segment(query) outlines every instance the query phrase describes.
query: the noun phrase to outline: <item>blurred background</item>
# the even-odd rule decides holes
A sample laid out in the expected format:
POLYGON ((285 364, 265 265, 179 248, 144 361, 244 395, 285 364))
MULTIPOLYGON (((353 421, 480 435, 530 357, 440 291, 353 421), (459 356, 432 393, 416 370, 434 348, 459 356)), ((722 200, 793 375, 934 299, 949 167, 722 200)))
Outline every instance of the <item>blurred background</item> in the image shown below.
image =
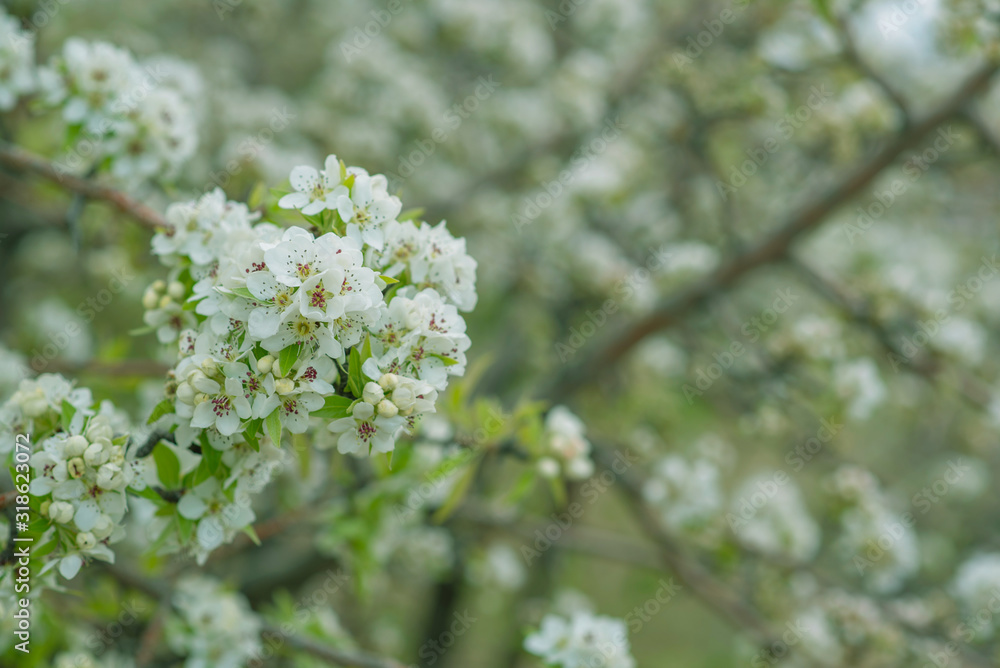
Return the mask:
MULTIPOLYGON (((627 620, 637 666, 934 666, 953 637, 962 644, 949 665, 998 665, 992 618, 963 633, 1000 585, 995 481, 1000 410, 996 390, 1000 287, 996 227, 1000 92, 981 64, 995 49, 1000 5, 992 1, 807 2, 634 0, 152 1, 4 2, 38 37, 40 63, 72 36, 113 42, 162 67, 197 109, 198 150, 170 187, 144 187, 136 195, 156 209, 218 186, 237 201, 284 182, 293 165, 320 165, 328 154, 388 176, 391 190, 433 223, 444 219, 478 262, 479 305, 468 318, 472 377, 463 388, 480 413, 449 407, 412 447, 412 469, 370 488, 362 470, 338 459, 277 482, 265 500, 264 519, 326 499, 318 511, 254 550, 236 549, 205 567, 244 593, 253 607, 281 621, 332 570, 347 569, 352 583, 310 610, 309 634, 328 641, 351 635, 364 647, 423 666, 419 650, 467 610, 477 620, 433 666, 540 666, 520 646, 545 611, 587 608, 627 620), (570 482, 565 499, 542 484, 515 495, 520 465, 494 451, 460 508, 439 524, 421 503, 411 522, 393 519, 410 490, 455 476, 445 444, 486 424, 490 406, 501 414, 534 398, 570 406, 585 421, 599 473, 627 448, 640 464, 589 501, 585 481, 570 482), (586 512, 535 561, 538 536, 574 498, 586 512), (666 603, 646 606, 671 579, 685 586, 666 603), (792 650, 761 653, 789 625, 792 650)), ((165 354, 153 337, 128 334, 142 323, 141 294, 163 271, 148 255, 148 233, 101 203, 84 206, 50 185, 5 172, 0 184, 0 398, 13 393, 22 368, 67 374, 132 411, 140 425, 161 396, 165 354), (90 296, 118 283, 109 305, 88 303, 90 296)), ((45 156, 62 143, 21 109, 4 121, 7 136, 45 156)), ((102 627, 123 602, 63 598, 82 626, 102 627)), ((38 635, 39 664, 74 645, 54 629, 38 635)), ((135 653, 141 628, 128 628, 113 646, 125 657, 135 653)), ((323 665, 316 658, 278 657, 266 665, 323 665)), ((111 587, 95 573, 86 584, 95 596, 111 587)))

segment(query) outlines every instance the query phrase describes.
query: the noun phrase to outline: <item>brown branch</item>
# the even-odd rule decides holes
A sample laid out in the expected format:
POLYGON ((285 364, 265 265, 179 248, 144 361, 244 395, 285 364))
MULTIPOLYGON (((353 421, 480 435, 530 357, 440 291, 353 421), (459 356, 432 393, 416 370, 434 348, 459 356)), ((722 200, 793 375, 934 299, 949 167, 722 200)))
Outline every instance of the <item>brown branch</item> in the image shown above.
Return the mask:
POLYGON ((978 68, 945 103, 901 133, 875 156, 822 195, 796 212, 772 234, 754 246, 732 258, 712 274, 674 297, 666 300, 646 316, 615 336, 601 347, 568 366, 557 376, 550 389, 544 396, 558 398, 593 382, 649 335, 677 324, 681 319, 716 295, 728 289, 753 271, 767 264, 784 259, 795 241, 805 233, 817 228, 834 212, 844 205, 869 185, 906 150, 914 145, 944 122, 959 114, 972 98, 988 85, 999 65, 991 60, 978 68))
POLYGON ((170 228, 163 216, 151 208, 116 189, 93 181, 63 172, 47 160, 13 145, 0 143, 0 163, 16 171, 33 173, 69 191, 79 194, 88 199, 108 202, 122 212, 132 217, 143 226, 154 231, 170 228))

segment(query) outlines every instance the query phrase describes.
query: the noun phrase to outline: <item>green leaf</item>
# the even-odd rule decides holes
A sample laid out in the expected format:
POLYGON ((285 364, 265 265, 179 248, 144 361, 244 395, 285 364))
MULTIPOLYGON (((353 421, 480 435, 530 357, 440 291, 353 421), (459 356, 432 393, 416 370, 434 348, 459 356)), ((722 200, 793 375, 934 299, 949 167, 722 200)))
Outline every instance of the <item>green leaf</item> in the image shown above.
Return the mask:
POLYGON ((323 407, 312 412, 311 415, 321 418, 333 420, 351 416, 351 408, 354 402, 351 398, 341 396, 333 395, 327 397, 323 407))
POLYGON ((236 288, 232 288, 231 292, 236 295, 251 300, 260 301, 257 297, 250 292, 246 287, 238 287, 236 288))
POLYGON ((129 336, 142 336, 154 332, 156 328, 149 326, 144 327, 136 328, 128 331, 129 336))
POLYGON ((813 3, 821 17, 826 21, 832 25, 836 24, 835 18, 829 4, 829 0, 813 0, 813 3))
POLYGON ((380 278, 388 285, 392 285, 400 282, 398 279, 385 275, 380 275, 380 278))
POLYGON ((185 543, 189 541, 192 535, 195 526, 195 522, 178 514, 176 518, 178 525, 178 532, 182 542, 185 543))
POLYGON ((279 407, 272 412, 265 420, 265 426, 267 434, 276 447, 280 447, 280 439, 282 428, 280 413, 282 407, 279 407))
POLYGON ((465 497, 477 473, 479 460, 477 459, 472 463, 453 487, 449 496, 444 503, 435 513, 432 518, 434 522, 439 524, 445 521, 457 508, 465 497))
POLYGON ((349 357, 348 382, 348 387, 355 397, 361 397, 363 388, 365 384, 361 369, 362 363, 361 354, 357 347, 351 349, 349 357))
POLYGON ((151 424, 155 422, 163 416, 167 414, 175 413, 175 405, 173 401, 169 399, 165 399, 158 404, 154 408, 146 424, 151 424))
POLYGON ((68 430, 73 418, 78 410, 66 400, 62 401, 61 423, 64 430, 68 430))
POLYGON ((422 208, 413 208, 402 212, 397 216, 396 220, 399 222, 403 222, 416 219, 423 215, 426 209, 422 208))
POLYGON ((263 422, 262 418, 257 418, 248 421, 243 434, 247 442, 255 451, 259 451, 259 443, 258 434, 260 433, 263 422))
POLYGON ((176 454, 169 446, 162 442, 155 446, 152 454, 157 467, 158 476, 161 483, 168 489, 175 489, 179 487, 180 480, 179 476, 180 468, 180 463, 176 454))
POLYGON ((437 353, 429 353, 429 356, 436 358, 442 361, 446 366, 450 366, 458 364, 458 361, 437 353))
POLYGON ((274 374, 283 376, 289 373, 298 359, 302 348, 300 344, 296 344, 287 347, 282 350, 279 355, 279 361, 280 373, 274 374))
POLYGON ((247 535, 256 546, 261 546, 261 541, 254 528, 252 525, 248 525, 241 530, 247 535))

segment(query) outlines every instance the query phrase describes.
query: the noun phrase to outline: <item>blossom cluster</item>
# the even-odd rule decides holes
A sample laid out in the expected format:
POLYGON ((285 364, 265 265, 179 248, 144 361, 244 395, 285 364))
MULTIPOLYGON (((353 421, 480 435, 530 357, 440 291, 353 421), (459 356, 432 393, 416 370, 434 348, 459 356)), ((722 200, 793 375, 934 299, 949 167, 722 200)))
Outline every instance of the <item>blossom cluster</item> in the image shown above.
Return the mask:
POLYGON ((198 559, 254 519, 249 503, 233 501, 234 492, 246 497, 263 489, 280 460, 281 433, 302 434, 312 427, 328 429, 341 453, 364 455, 392 452, 401 433, 413 431, 421 416, 435 411, 435 401, 453 376, 464 374, 469 340, 460 310, 475 306, 475 261, 466 254, 463 240, 452 237, 445 227, 397 221, 400 201, 386 192, 385 177, 347 166, 331 155, 323 171, 296 166, 290 180, 295 191, 281 198, 278 206, 299 209, 309 227, 277 227, 217 189, 192 202, 173 204, 165 215, 170 227, 153 236, 152 250, 170 270, 168 279, 155 281, 144 294, 145 322, 161 342, 175 346, 178 356, 166 387, 166 398, 156 413, 157 427, 170 430, 172 443, 159 445, 184 458, 194 448, 213 462, 181 465, 186 491, 177 509, 182 518, 195 522, 192 547, 198 559))
POLYGON ((245 598, 224 589, 219 582, 206 576, 192 575, 180 579, 176 584, 172 601, 177 613, 169 618, 165 626, 166 641, 172 650, 186 657, 185 668, 237 668, 248 665, 249 660, 260 653, 262 645, 260 640, 261 622, 251 609, 245 598))
POLYGON ((544 659, 548 664, 562 668, 584 668, 588 666, 605 666, 609 668, 634 668, 635 662, 631 655, 625 624, 622 620, 593 614, 580 609, 568 619, 551 613, 543 619, 539 630, 526 638, 524 646, 527 651, 544 659))
POLYGON ((30 494, 41 520, 37 528, 42 536, 35 554, 46 554, 46 562, 43 573, 57 566, 62 577, 73 579, 86 558, 114 562, 114 554, 108 546, 125 537, 123 522, 128 504, 126 493, 129 488, 139 491, 145 488, 145 464, 127 453, 128 434, 121 431, 129 426, 108 400, 96 406, 88 389, 75 387, 61 376, 46 373, 35 380, 24 380, 10 399, 0 407, 0 440, 7 448, 14 443, 14 434, 30 434, 32 439, 30 494))
POLYGON ((9 110, 27 95, 36 95, 38 108, 58 110, 67 130, 68 154, 56 163, 59 170, 82 174, 106 169, 118 183, 133 187, 149 180, 167 180, 177 175, 181 167, 194 156, 198 141, 195 107, 189 91, 170 76, 168 64, 156 61, 140 62, 128 51, 105 42, 91 42, 78 38, 67 39, 60 52, 44 65, 35 65, 35 34, 21 29, 18 21, 0 9, 0 110, 9 110))

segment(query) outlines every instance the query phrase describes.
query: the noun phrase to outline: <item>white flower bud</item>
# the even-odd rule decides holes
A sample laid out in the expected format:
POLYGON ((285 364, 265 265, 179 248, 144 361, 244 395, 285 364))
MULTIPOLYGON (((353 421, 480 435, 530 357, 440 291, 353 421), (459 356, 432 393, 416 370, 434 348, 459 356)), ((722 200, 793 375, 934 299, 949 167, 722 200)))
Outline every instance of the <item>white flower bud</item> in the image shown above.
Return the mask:
POLYGON ((49 516, 55 523, 66 524, 73 520, 74 513, 74 508, 70 503, 61 501, 53 501, 49 508, 49 516))
POLYGON ((160 297, 153 289, 147 289, 142 298, 142 305, 147 310, 155 309, 159 301, 160 297))
POLYGON ((376 383, 372 382, 368 382, 363 388, 362 399, 366 402, 375 405, 379 403, 384 397, 383 389, 376 383))
POLYGON ((208 357, 202 360, 199 366, 206 376, 212 376, 217 374, 219 370, 219 366, 214 358, 208 357))
POLYGON ((567 466, 567 474, 569 478, 577 480, 582 480, 590 477, 594 471, 594 465, 592 461, 585 457, 579 457, 570 461, 567 466))
POLYGON ((257 362, 258 371, 262 374, 265 374, 271 372, 275 359, 272 355, 265 355, 264 357, 260 358, 257 362))
POLYGON ((92 419, 86 431, 86 436, 91 443, 100 440, 112 441, 114 433, 109 421, 105 416, 99 415, 92 419))
POLYGON ((387 373, 382 376, 379 381, 379 386, 385 390, 392 390, 396 388, 399 382, 399 377, 395 374, 387 373))
POLYGON ((96 544, 96 540, 93 534, 89 532, 80 532, 76 538, 76 545, 82 550, 87 550, 93 548, 96 544))
POLYGON ((69 458, 81 456, 90 444, 84 436, 76 435, 66 440, 63 452, 69 458))
POLYGON ((158 293, 163 293, 166 289, 166 282, 160 279, 158 279, 152 283, 150 287, 154 291, 158 293))
POLYGON ((86 467, 83 459, 77 457, 67 461, 67 469, 69 476, 75 479, 80 477, 84 474, 86 467))
POLYGON ((120 480, 121 468, 113 464, 108 463, 101 466, 98 471, 96 483, 100 488, 108 490, 117 487, 120 480))
POLYGON ((108 515, 102 513, 98 517, 91 531, 96 539, 100 540, 108 537, 114 531, 114 523, 108 515))
POLYGON ((18 392, 14 398, 16 398, 26 416, 32 418, 39 417, 45 413, 50 409, 45 393, 42 389, 36 387, 32 392, 18 392))
POLYGON ((190 384, 186 382, 181 382, 176 389, 176 396, 179 401, 190 406, 194 404, 196 392, 190 384))
POLYGON ((161 309, 166 309, 170 307, 174 302, 169 296, 165 295, 159 300, 158 307, 161 309))
POLYGON ((86 450, 83 456, 85 462, 92 467, 96 467, 106 462, 110 453, 108 453, 103 445, 99 443, 92 443, 86 450))
POLYGON ((124 451, 122 447, 114 444, 109 450, 110 454, 109 453, 108 463, 114 464, 120 467, 123 466, 125 460, 124 455, 124 451))
POLYGON ((197 393, 194 400, 195 405, 199 405, 204 402, 209 400, 208 394, 203 393, 197 393))
POLYGON ((52 502, 46 499, 40 506, 39 510, 41 515, 45 517, 49 516, 49 512, 52 502))
POLYGON ((295 387, 295 382, 287 378, 279 378, 275 383, 275 391, 280 395, 286 395, 294 391, 295 387))
POLYGON ((554 459, 549 457, 546 457, 539 460, 536 465, 538 471, 544 478, 555 478, 559 476, 560 470, 558 462, 554 459))
POLYGON ((172 281, 167 288, 167 294, 175 300, 181 300, 184 296, 186 292, 186 289, 184 285, 178 281, 172 281))
POLYGON ((388 400, 384 399, 379 402, 377 408, 378 414, 384 417, 389 418, 395 417, 399 413, 397 405, 388 400))

